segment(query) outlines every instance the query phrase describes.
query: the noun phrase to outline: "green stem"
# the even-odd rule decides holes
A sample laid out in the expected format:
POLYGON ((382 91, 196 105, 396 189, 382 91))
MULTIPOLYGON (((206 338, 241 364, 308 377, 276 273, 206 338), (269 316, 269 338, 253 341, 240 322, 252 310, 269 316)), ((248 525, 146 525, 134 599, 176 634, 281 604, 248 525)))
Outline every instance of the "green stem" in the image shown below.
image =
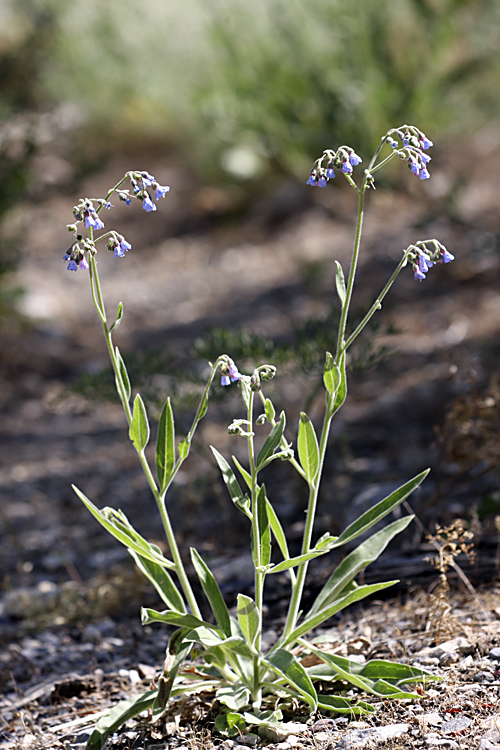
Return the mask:
POLYGON ((262 616, 264 581, 264 575, 260 570, 262 563, 262 553, 260 539, 260 533, 257 494, 258 490, 254 440, 253 419, 254 392, 250 391, 247 410, 247 419, 249 423, 248 451, 251 480, 252 535, 254 564, 254 593, 259 619, 257 634, 254 645, 257 652, 253 658, 253 680, 252 699, 254 703, 259 702, 260 698, 260 656, 262 625, 262 616))
POLYGON ((402 259, 379 295, 360 323, 349 337, 345 343, 344 348, 346 350, 360 333, 373 316, 381 307, 382 300, 384 299, 397 277, 402 268, 406 262, 408 253, 405 252, 402 259))
MULTIPOLYGON (((187 576, 175 537, 165 502, 165 492, 160 496, 155 480, 144 452, 138 451, 138 455, 140 463, 156 502, 162 522, 172 558, 175 565, 178 578, 192 612, 196 616, 201 618, 201 613, 187 576)), ((113 344, 112 335, 108 327, 101 287, 99 279, 95 256, 90 256, 90 278, 92 298, 102 324, 105 338, 115 377, 119 397, 126 415, 127 422, 130 428, 133 416, 118 360, 113 344)))

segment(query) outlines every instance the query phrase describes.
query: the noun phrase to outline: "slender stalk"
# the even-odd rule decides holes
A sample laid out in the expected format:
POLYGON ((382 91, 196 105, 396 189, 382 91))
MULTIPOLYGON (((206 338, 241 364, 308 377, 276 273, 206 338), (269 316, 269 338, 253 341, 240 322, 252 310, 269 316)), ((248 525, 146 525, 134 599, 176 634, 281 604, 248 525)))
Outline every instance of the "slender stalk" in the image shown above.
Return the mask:
POLYGON ((254 392, 250 391, 247 410, 247 418, 249 425, 248 449, 251 478, 252 535, 254 563, 254 593, 259 619, 259 623, 254 646, 257 653, 253 656, 253 679, 252 698, 254 703, 260 701, 260 656, 262 625, 262 615, 264 580, 264 574, 259 570, 262 565, 262 555, 257 497, 257 472, 253 428, 253 414, 254 392))
MULTIPOLYGON (((186 573, 166 506, 164 493, 160 496, 155 480, 144 452, 138 451, 138 455, 140 463, 156 502, 160 515, 172 558, 175 565, 178 578, 187 600, 193 614, 201 618, 201 613, 186 573)), ((120 369, 119 364, 112 340, 112 335, 108 327, 100 282, 95 257, 91 256, 90 261, 91 274, 90 275, 92 299, 102 323, 104 334, 116 381, 118 393, 124 410, 129 428, 132 422, 133 416, 120 369)))
POLYGON ((346 341, 344 347, 345 351, 361 332, 369 321, 377 311, 381 308, 381 304, 397 277, 403 266, 405 265, 407 257, 407 253, 405 253, 395 270, 379 295, 369 310, 360 323, 346 341))

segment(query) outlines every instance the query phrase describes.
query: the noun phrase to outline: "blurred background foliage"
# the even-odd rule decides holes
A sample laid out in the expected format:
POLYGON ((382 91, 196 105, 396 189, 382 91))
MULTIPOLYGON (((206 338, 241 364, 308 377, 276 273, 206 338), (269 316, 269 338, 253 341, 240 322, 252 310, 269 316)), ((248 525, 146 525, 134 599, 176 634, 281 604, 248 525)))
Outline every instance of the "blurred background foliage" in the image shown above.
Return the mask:
MULTIPOLYGON (((71 142, 64 157, 70 159, 77 173, 99 167, 108 153, 142 148, 171 149, 205 181, 237 180, 249 189, 281 173, 303 181, 313 160, 323 149, 347 142, 366 155, 387 128, 409 120, 438 138, 464 140, 469 134, 499 116, 500 64, 500 5, 497 0, 311 0, 188 0, 84 0, 1 0, 0 13, 0 220, 30 187, 30 164, 48 137, 44 131, 72 128, 71 142)), ((16 246, 9 234, 0 228, 0 275, 12 266, 16 246)))

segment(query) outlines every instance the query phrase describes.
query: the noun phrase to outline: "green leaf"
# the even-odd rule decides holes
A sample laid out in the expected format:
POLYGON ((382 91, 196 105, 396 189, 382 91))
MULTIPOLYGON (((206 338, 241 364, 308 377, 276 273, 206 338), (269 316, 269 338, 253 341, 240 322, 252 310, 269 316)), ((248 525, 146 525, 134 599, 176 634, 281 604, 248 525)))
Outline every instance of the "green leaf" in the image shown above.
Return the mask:
POLYGON ((335 538, 328 535, 328 538, 322 538, 313 549, 308 552, 292 558, 289 558, 278 564, 269 568, 268 573, 272 574, 282 572, 290 568, 297 567, 310 560, 329 552, 332 548, 335 538))
POLYGON ((346 353, 344 349, 341 355, 338 367, 340 374, 340 380, 337 388, 335 392, 335 395, 331 409, 329 413, 332 416, 339 410, 345 401, 347 394, 346 360, 346 353))
POLYGON ((229 637, 231 634, 231 627, 229 613, 217 583, 212 573, 197 551, 193 548, 190 549, 192 562, 206 596, 208 600, 217 623, 224 634, 229 637))
POLYGON ((183 614, 169 610, 161 612, 148 608, 141 608, 141 621, 143 625, 149 624, 153 622, 161 622, 180 627, 194 629, 203 626, 209 629, 214 629, 217 633, 217 628, 212 624, 202 620, 190 614, 183 614))
POLYGON ((272 455, 280 443, 285 428, 286 422, 285 413, 282 411, 280 415, 280 420, 273 428, 258 453, 256 463, 257 471, 261 468, 263 463, 272 455))
MULTIPOLYGON (((131 387, 130 382, 125 364, 118 347, 115 347, 115 354, 118 365, 119 374, 121 378, 125 392, 127 402, 131 401, 130 400, 131 394, 131 387)), ((118 385, 117 383, 118 391, 119 389, 118 385)))
POLYGON ((97 722, 95 729, 88 741, 87 750, 101 750, 106 740, 107 736, 117 730, 122 724, 146 710, 152 707, 158 691, 156 690, 149 690, 139 695, 119 703, 97 722))
POLYGON ((388 525, 373 535, 345 557, 332 574, 318 595, 308 615, 311 616, 331 603, 340 595, 359 572, 376 560, 393 538, 404 530, 413 519, 413 516, 406 516, 388 525))
POLYGON ((346 289, 344 276, 342 268, 339 262, 335 260, 336 266, 336 275, 335 280, 337 293, 341 302, 342 308, 344 307, 346 299, 346 289))
POLYGON ((262 661, 281 677, 285 679, 291 686, 295 688, 308 704, 312 711, 316 711, 318 703, 317 694, 311 679, 304 667, 300 664, 292 653, 284 649, 278 649, 262 661))
POLYGON ((278 517, 270 501, 266 497, 266 510, 270 527, 282 554, 285 560, 289 559, 289 554, 286 536, 278 517))
POLYGON ((251 513, 249 509, 249 500, 244 496, 234 473, 230 466, 223 456, 212 446, 210 446, 212 451, 221 471, 225 483, 229 491, 231 497, 236 507, 251 519, 251 513))
POLYGON ((312 423, 306 413, 301 412, 299 425, 297 445, 300 463, 306 474, 308 483, 312 485, 317 475, 319 467, 319 447, 315 431, 312 423))
POLYGON ((367 676, 364 672, 365 664, 360 664, 349 659, 325 652, 308 643, 307 648, 316 656, 324 662, 332 666, 337 672, 339 679, 345 680, 363 690, 370 693, 380 696, 390 696, 394 698, 403 699, 408 698, 410 699, 418 697, 418 694, 406 692, 401 690, 395 685, 378 678, 374 680, 367 676))
POLYGON ((142 454, 148 442, 150 433, 146 409, 140 394, 137 394, 134 401, 133 416, 129 431, 129 436, 137 451, 142 454))
POLYGON ((258 492, 256 502, 256 509, 259 533, 260 559, 260 566, 266 566, 269 564, 271 557, 271 535, 269 525, 269 521, 267 513, 266 504, 267 499, 266 496, 265 486, 263 483, 258 492))
POLYGON ((323 378, 326 389, 331 395, 335 394, 339 386, 341 379, 341 373, 339 368, 335 362, 331 353, 327 351, 326 354, 326 359, 323 378))
POLYGON ((188 456, 190 449, 190 441, 186 438, 181 441, 180 442, 178 446, 179 457, 183 460, 188 456))
POLYGON ((335 547, 341 546, 355 538, 371 527, 387 515, 404 500, 418 487, 431 470, 427 469, 416 476, 403 485, 363 514, 346 529, 338 538, 335 543, 335 547))
POLYGON ((123 314, 123 305, 121 301, 118 305, 117 311, 117 315, 116 319, 109 329, 109 331, 111 334, 117 329, 120 324, 123 314))
MULTIPOLYGON (((156 589, 164 603, 171 609, 181 613, 186 613, 186 606, 181 594, 177 588, 168 572, 160 565, 144 557, 144 556, 129 548, 129 551, 133 558, 137 566, 145 576, 149 579, 156 589)), ((158 554, 162 552, 154 545, 150 545, 154 549, 158 549, 158 554)))
POLYGON ((173 413, 171 405, 170 398, 167 398, 162 411, 159 422, 156 449, 156 461, 157 475, 160 489, 160 493, 163 493, 171 478, 175 463, 175 429, 173 413))
POLYGON ((322 710, 331 711, 338 713, 357 716, 375 713, 375 709, 371 704, 361 701, 357 701, 355 704, 346 699, 339 696, 318 694, 318 708, 322 710))
POLYGON ((353 603, 395 584, 399 580, 392 580, 392 581, 363 586, 360 587, 321 610, 313 616, 307 617, 286 639, 283 645, 291 643, 300 637, 306 634, 327 620, 335 614, 353 603))
POLYGON ((235 684, 223 686, 216 691, 216 697, 219 702, 233 710, 237 710, 248 706, 250 702, 250 692, 248 686, 242 683, 235 683, 235 684))
POLYGON ((260 624, 260 616, 258 608, 254 600, 244 594, 239 594, 237 600, 237 611, 238 621, 245 640, 250 648, 254 649, 255 640, 259 632, 260 624))
POLYGON ((101 511, 79 490, 76 486, 72 485, 74 491, 92 514, 106 530, 127 547, 163 567, 172 570, 176 569, 175 564, 162 556, 157 547, 151 545, 137 532, 133 529, 125 515, 120 511, 110 508, 106 508, 101 511))
POLYGON ((268 421, 272 423, 275 417, 275 410, 274 406, 269 398, 266 398, 265 403, 265 414, 268 421))
POLYGON ((225 714, 219 714, 216 718, 215 723, 215 727, 218 732, 224 736, 231 737, 237 736, 242 734, 246 728, 246 723, 244 717, 240 714, 236 712, 229 712, 225 714))

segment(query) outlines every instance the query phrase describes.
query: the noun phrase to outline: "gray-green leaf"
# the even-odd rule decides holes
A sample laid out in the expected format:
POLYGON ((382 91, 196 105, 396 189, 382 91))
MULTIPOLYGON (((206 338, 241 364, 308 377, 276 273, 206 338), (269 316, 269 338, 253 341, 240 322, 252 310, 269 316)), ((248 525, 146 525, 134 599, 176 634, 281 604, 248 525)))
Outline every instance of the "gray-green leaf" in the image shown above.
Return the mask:
POLYGON ((150 430, 145 406, 140 394, 137 394, 134 401, 133 416, 129 431, 129 436, 136 449, 139 453, 143 453, 149 440, 150 430))
POLYGON ((308 483, 313 484, 318 472, 319 466, 319 447, 315 431, 312 423, 306 413, 301 412, 299 425, 297 445, 300 463, 306 474, 308 483))

